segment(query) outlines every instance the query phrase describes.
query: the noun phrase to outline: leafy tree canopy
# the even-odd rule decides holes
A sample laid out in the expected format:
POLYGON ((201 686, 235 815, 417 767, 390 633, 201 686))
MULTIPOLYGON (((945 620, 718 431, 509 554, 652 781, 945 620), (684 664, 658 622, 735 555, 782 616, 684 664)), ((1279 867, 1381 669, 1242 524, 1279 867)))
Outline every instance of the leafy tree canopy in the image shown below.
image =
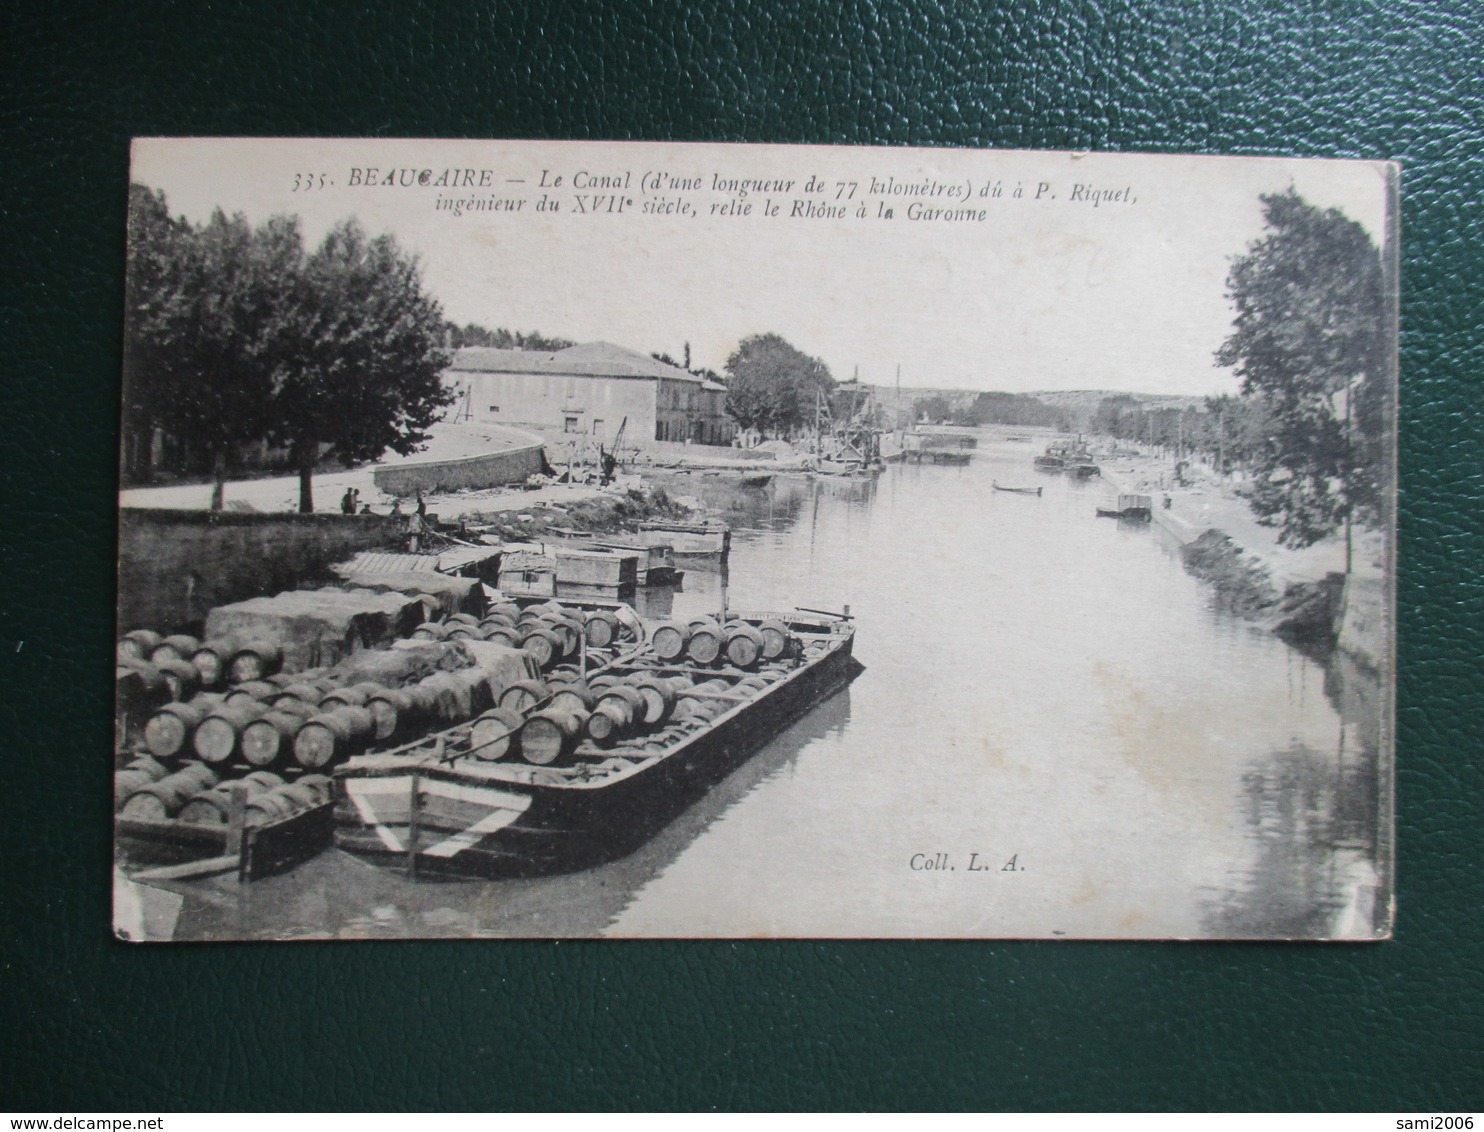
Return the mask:
POLYGON ((1233 331, 1216 353, 1217 364, 1234 367, 1244 396, 1263 403, 1269 434, 1254 459, 1255 482, 1248 499, 1259 520, 1278 529, 1283 544, 1298 547, 1313 544, 1353 517, 1372 518, 1380 502, 1386 369, 1385 296, 1380 256, 1365 228, 1335 209, 1318 209, 1290 190, 1262 197, 1266 234, 1232 262, 1226 292, 1235 309, 1233 331))
POLYGON ((439 379, 448 357, 439 347, 444 324, 439 306, 423 289, 418 264, 388 236, 368 237, 354 220, 337 225, 314 253, 306 255, 297 218, 276 216, 254 229, 243 216, 216 212, 203 226, 170 216, 164 195, 137 184, 131 187, 128 280, 126 285, 125 424, 135 435, 157 428, 215 451, 219 478, 229 446, 263 439, 289 445, 301 478, 300 510, 313 510, 309 476, 323 454, 332 453, 346 464, 377 458, 389 449, 405 454, 417 449, 450 397, 439 379))
POLYGON ((800 351, 777 334, 769 333, 751 336, 742 340, 726 363, 727 411, 742 428, 775 433, 784 433, 801 427, 813 419, 817 392, 829 392, 836 383, 823 362, 800 351))

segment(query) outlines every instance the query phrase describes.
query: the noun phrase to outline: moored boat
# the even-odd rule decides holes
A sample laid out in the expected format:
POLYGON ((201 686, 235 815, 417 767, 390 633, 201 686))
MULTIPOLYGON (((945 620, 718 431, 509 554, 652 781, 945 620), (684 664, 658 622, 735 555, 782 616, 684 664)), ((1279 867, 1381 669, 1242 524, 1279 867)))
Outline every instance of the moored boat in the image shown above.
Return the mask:
POLYGON ((717 558, 725 560, 729 552, 731 531, 729 526, 718 522, 696 523, 671 523, 656 521, 640 522, 634 541, 644 545, 660 544, 669 545, 677 558, 717 558))
POLYGON ((1033 465, 1040 470, 1065 472, 1078 478, 1087 478, 1101 473, 1088 447, 1079 439, 1072 441, 1062 441, 1049 444, 1044 453, 1033 458, 1033 465))
POLYGON ((647 642, 574 681, 549 684, 546 697, 524 704, 518 715, 458 726, 394 751, 353 758, 337 771, 335 844, 377 863, 418 871, 477 876, 545 873, 590 865, 630 853, 793 720, 848 683, 861 669, 852 656, 854 624, 847 616, 796 610, 788 615, 744 614, 730 617, 725 625, 707 617, 659 626, 647 642))
POLYGON ((1028 495, 1042 496, 1042 487, 1038 486, 1033 488, 1026 487, 1002 485, 992 481, 992 486, 993 490, 1001 492, 1028 495))

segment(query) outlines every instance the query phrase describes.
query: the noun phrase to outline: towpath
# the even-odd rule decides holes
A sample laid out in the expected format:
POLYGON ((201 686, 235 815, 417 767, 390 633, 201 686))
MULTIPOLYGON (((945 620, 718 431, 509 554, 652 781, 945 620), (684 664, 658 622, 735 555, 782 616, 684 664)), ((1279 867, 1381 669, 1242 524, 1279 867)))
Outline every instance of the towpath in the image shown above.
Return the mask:
MULTIPOLYGON (((370 504, 378 513, 386 513, 394 502, 372 482, 375 469, 412 462, 463 458, 538 442, 544 438, 523 430, 480 422, 441 422, 434 427, 425 449, 409 457, 391 455, 375 464, 315 475, 313 484, 315 512, 339 512, 342 494, 352 487, 359 492, 361 502, 370 504)), ((517 511, 542 504, 564 504, 598 496, 599 488, 585 485, 551 485, 535 490, 504 488, 426 496, 428 509, 446 521, 475 512, 517 511)), ((296 475, 231 481, 225 485, 224 499, 229 507, 234 504, 260 512, 298 511, 299 482, 296 475)), ((146 488, 133 488, 120 491, 121 507, 205 510, 210 506, 212 486, 209 482, 146 488)))

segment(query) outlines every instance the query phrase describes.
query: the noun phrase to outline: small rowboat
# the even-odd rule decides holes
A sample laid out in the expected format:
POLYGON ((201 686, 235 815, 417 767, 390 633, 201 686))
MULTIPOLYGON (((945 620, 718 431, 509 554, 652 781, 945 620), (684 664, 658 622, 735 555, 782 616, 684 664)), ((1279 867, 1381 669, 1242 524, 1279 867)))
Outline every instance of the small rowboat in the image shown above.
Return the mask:
POLYGON ((1027 487, 1020 487, 999 485, 997 482, 992 482, 993 490, 1002 492, 1029 495, 1041 496, 1043 488, 1039 486, 1033 488, 1027 487))

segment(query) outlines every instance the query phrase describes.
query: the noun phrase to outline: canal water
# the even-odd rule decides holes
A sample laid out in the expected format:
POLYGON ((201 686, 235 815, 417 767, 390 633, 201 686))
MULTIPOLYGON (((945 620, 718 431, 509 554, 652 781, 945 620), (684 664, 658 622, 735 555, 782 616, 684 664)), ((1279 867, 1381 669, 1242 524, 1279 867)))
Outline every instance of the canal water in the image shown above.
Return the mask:
POLYGON ((690 614, 720 607, 723 583, 730 608, 849 607, 858 624, 855 653, 866 669, 851 686, 801 719, 636 854, 604 866, 558 877, 481 882, 412 881, 332 849, 287 875, 240 887, 226 880, 191 891, 180 914, 176 938, 417 936, 1326 937, 1369 938, 1384 913, 1385 838, 1379 838, 1378 696, 1362 674, 1317 664, 1251 624, 1223 614, 1211 590, 1182 571, 1177 548, 1159 527, 1094 517, 1110 488, 1033 471, 1034 446, 984 434, 969 466, 894 466, 872 481, 778 477, 761 489, 706 475, 672 476, 665 486, 716 506, 735 528, 728 575, 691 569, 680 592, 650 594, 648 613, 690 614), (993 483, 1043 487, 1041 497, 992 491, 993 483))

